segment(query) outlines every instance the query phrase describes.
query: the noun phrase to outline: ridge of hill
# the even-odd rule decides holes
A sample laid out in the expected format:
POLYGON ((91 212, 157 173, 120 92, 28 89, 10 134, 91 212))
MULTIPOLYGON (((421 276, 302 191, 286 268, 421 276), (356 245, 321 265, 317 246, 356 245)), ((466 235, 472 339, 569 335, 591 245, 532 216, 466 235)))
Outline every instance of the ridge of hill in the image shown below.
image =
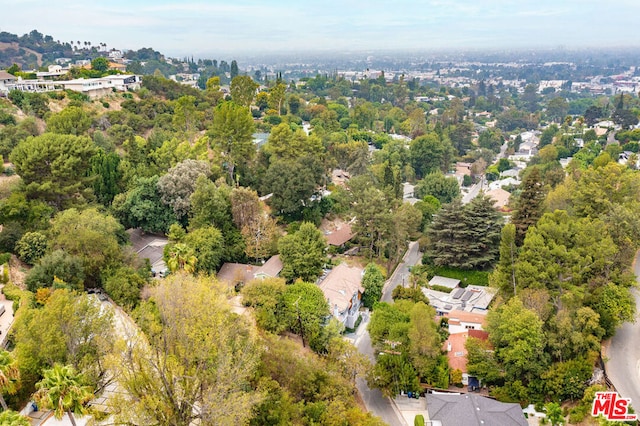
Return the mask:
POLYGON ((43 55, 29 48, 21 47, 19 43, 15 42, 5 43, 7 42, 0 42, 0 63, 6 63, 10 65, 16 63, 23 65, 25 60, 29 62, 33 60, 29 57, 33 55, 36 59, 36 63, 38 67, 42 66, 43 60, 43 55), (27 53, 25 54, 20 54, 21 50, 27 53), (16 51, 16 55, 12 53, 16 51))

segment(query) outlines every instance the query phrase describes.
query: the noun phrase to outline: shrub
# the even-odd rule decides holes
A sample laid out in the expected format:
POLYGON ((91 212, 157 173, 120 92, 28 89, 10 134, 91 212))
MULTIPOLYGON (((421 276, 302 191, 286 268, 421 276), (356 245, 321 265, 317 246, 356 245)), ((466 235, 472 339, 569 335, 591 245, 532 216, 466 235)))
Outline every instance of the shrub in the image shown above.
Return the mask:
POLYGON ((61 91, 52 91, 54 92, 49 92, 46 94, 50 97, 49 98, 56 100, 61 100, 65 98, 66 96, 65 92, 61 91))
POLYGON ((280 124, 282 121, 282 117, 277 115, 267 115, 264 119, 264 121, 274 126, 280 124))
POLYGON ((415 416, 414 421, 414 426, 425 426, 425 422, 424 417, 422 414, 419 414, 415 416))
POLYGON ((89 102, 90 100, 89 96, 79 92, 67 89, 65 91, 68 98, 73 101, 85 102, 89 102))
POLYGON ((445 286, 435 285, 431 285, 430 287, 432 290, 446 293, 450 293, 453 289, 445 286))
POLYGON ((0 256, 0 264, 5 264, 9 262, 11 255, 10 253, 1 253, 0 256))
POLYGON ((32 294, 26 291, 21 289, 13 283, 9 283, 4 285, 2 291, 6 298, 7 299, 13 301, 13 307, 14 317, 21 304, 21 300, 24 298, 26 304, 32 294))
POLYGON ((8 113, 1 111, 0 112, 0 124, 3 125, 15 125, 16 121, 14 116, 8 113))
POLYGON ((45 235, 39 232, 27 232, 22 237, 15 245, 15 249, 18 257, 26 263, 32 265, 44 255, 46 251, 48 243, 47 238, 45 235))

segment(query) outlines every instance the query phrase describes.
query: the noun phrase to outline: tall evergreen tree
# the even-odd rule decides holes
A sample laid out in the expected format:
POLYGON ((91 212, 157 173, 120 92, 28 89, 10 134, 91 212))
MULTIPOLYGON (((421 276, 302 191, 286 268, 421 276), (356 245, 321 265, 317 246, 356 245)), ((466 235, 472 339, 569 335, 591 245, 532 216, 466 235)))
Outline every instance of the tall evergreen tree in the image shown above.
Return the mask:
POLYGON ((543 184, 540 169, 534 166, 524 179, 521 186, 522 190, 517 205, 517 209, 511 219, 516 228, 516 243, 519 247, 523 244, 524 238, 529 227, 534 226, 542 215, 544 211, 543 203, 546 196, 546 191, 543 184))
POLYGON ((490 283, 493 287, 497 287, 507 294, 513 287, 513 294, 516 295, 516 283, 515 266, 517 259, 517 248, 515 244, 515 227, 511 222, 502 228, 500 245, 499 249, 500 255, 499 261, 490 277, 490 283))
POLYGON ((435 264, 439 266, 446 265, 458 267, 467 262, 468 253, 465 246, 466 223, 464 210, 460 199, 456 198, 453 202, 444 205, 437 215, 434 216, 434 220, 428 232, 431 243, 427 252, 435 264))
POLYGON ((472 202, 465 207, 465 220, 467 229, 465 237, 467 241, 466 245, 468 256, 467 264, 461 266, 466 269, 486 268, 492 265, 498 257, 502 219, 500 215, 495 208, 493 200, 489 197, 484 195, 479 195, 472 202))
POLYGON ((471 203, 465 206, 457 199, 443 207, 435 217, 428 233, 432 243, 428 253, 435 265, 467 269, 481 269, 489 267, 498 257, 501 225, 501 218, 493 206, 491 199, 485 196, 479 196, 471 203))

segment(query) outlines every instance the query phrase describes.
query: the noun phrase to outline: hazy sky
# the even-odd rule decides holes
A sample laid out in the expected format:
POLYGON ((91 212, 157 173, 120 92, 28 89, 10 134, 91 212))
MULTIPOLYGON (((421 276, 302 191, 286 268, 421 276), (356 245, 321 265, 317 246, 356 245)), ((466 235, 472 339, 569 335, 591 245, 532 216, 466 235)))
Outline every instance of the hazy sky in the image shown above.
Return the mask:
POLYGON ((215 53, 230 53, 345 50, 479 48, 640 46, 640 34, 637 30, 637 21, 640 14, 640 0, 371 0, 365 1, 343 0, 256 0, 198 1, 138 0, 80 1, 0 0, 0 30, 21 35, 34 29, 62 41, 76 40, 108 43, 109 47, 128 49, 150 47, 172 56, 215 57, 215 53))

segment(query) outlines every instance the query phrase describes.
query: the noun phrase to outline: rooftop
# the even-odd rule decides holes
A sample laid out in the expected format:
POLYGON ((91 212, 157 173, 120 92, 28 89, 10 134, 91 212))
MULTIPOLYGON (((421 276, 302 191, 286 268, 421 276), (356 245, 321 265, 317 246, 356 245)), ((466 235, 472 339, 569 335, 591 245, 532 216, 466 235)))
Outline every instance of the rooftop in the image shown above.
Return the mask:
POLYGON ((254 274, 259 268, 252 265, 236 263, 224 263, 216 275, 218 280, 229 285, 234 285, 240 282, 246 283, 254 279, 254 274))
POLYGON ((450 288, 452 289, 457 287, 460 282, 460 280, 439 276, 435 276, 429 281, 429 285, 436 285, 445 287, 450 288))
POLYGON ((484 325, 486 320, 486 315, 481 314, 477 313, 468 312, 457 310, 453 310, 444 315, 449 319, 449 324, 470 323, 474 323, 484 325))
POLYGON ((272 257, 261 266, 257 266, 248 264, 232 263, 224 263, 216 275, 219 281, 227 283, 229 285, 234 285, 241 282, 246 283, 257 278, 272 277, 277 277, 282 269, 283 265, 279 255, 272 256, 272 257))
POLYGON ((527 422, 519 403, 503 403, 479 395, 469 394, 460 395, 450 394, 428 394, 426 397, 429 416, 430 421, 440 421, 442 426, 467 425, 500 426, 509 425, 518 425, 527 426, 527 422))
POLYGON ((17 78, 13 75, 3 70, 0 70, 0 80, 16 80, 17 78))
POLYGON ((283 267, 283 264, 281 260, 279 255, 276 255, 271 257, 271 258, 255 271, 254 276, 265 275, 270 277, 274 277, 278 276, 281 271, 283 267))
POLYGON ((363 269, 357 266, 351 267, 344 263, 342 263, 333 269, 319 285, 320 288, 330 304, 331 308, 337 307, 338 311, 342 312, 349 308, 353 297, 357 291, 364 292, 364 289, 361 284, 363 269))
POLYGON ((494 202, 494 206, 499 209, 504 207, 508 204, 509 200, 511 194, 507 191, 501 188, 492 189, 485 194, 490 197, 494 202))
POLYGON ((329 245, 336 246, 341 246, 351 239, 354 235, 350 223, 344 223, 338 228, 330 233, 326 234, 327 241, 329 245))
POLYGON ((463 289, 461 288, 453 290, 451 293, 442 292, 426 288, 421 289, 427 297, 432 305, 441 316, 455 310, 481 314, 486 314, 489 305, 497 292, 495 288, 470 285, 463 289))

